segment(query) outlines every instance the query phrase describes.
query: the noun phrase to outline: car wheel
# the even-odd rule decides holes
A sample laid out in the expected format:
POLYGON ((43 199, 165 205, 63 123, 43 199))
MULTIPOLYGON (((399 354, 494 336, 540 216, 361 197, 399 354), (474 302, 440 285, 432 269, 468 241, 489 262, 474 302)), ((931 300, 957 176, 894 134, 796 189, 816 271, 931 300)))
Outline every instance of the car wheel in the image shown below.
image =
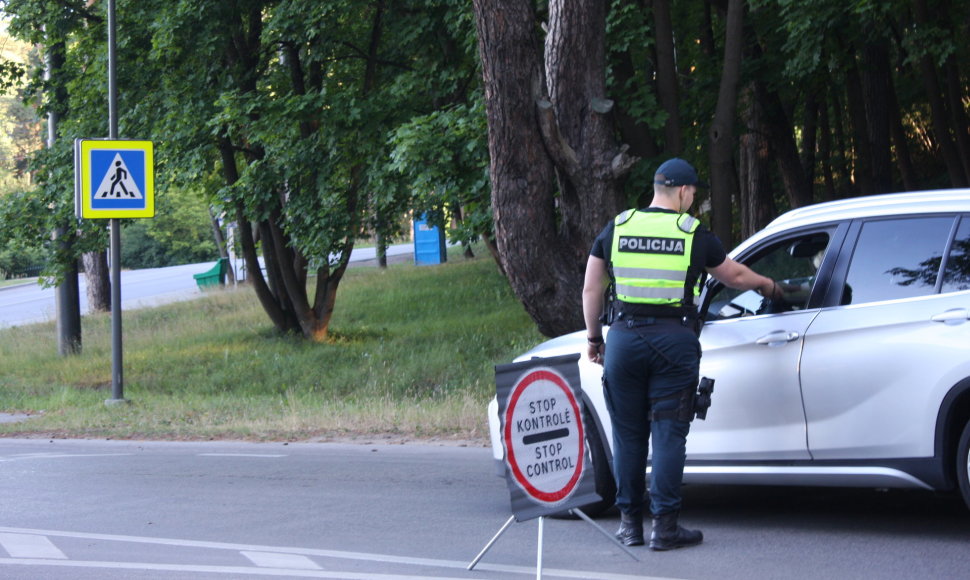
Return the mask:
POLYGON ((959 443, 956 461, 957 475, 961 494, 966 505, 970 509, 970 421, 964 428, 959 443))
POLYGON ((612 507, 615 503, 617 489, 608 454, 608 448, 587 405, 584 409, 584 424, 586 433, 587 451, 590 456, 590 461, 595 474, 595 488, 597 493, 603 500, 587 506, 582 510, 589 516, 598 515, 612 507))
MULTIPOLYGON (((602 437, 597 424, 591 414, 588 403, 583 409, 585 438, 587 457, 595 475, 594 483, 596 493, 601 497, 600 501, 585 505, 578 508, 587 516, 594 517, 603 513, 615 504, 616 490, 615 480, 613 475, 606 445, 602 437)), ((570 511, 567 511, 552 515, 557 518, 569 518, 573 517, 570 511)))

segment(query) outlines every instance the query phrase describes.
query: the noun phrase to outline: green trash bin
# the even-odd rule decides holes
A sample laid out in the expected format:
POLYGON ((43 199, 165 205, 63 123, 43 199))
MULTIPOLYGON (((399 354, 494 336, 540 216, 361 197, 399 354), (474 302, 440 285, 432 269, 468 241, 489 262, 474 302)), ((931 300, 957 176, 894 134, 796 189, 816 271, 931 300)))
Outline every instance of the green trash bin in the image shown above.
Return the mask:
POLYGON ((215 286, 221 286, 225 284, 226 273, 228 264, 228 259, 224 258, 220 258, 212 268, 205 272, 192 275, 201 291, 215 286))

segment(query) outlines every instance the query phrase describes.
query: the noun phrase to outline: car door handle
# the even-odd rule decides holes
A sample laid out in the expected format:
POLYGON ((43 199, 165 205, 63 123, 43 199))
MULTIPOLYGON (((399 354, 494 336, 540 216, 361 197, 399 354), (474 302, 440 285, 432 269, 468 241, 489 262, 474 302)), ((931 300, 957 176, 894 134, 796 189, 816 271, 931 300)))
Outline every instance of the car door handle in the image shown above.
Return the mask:
POLYGON ((937 322, 942 322, 949 325, 954 325, 963 323, 970 319, 970 311, 965 308, 954 308, 933 316, 932 315, 931 320, 937 322))
POLYGON ((757 339, 756 343, 761 345, 774 346, 779 346, 785 343, 791 342, 796 340, 800 337, 799 333, 795 332, 776 331, 757 339))

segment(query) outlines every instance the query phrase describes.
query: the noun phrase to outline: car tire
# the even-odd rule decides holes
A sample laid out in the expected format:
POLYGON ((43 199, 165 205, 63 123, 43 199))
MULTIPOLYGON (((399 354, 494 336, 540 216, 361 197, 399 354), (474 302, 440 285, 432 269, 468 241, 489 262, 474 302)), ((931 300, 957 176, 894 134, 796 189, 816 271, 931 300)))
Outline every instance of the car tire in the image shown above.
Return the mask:
MULTIPOLYGON (((598 501, 578 507, 586 516, 593 517, 601 515, 608 510, 615 504, 616 492, 616 483, 612 472, 608 449, 597 424, 591 413, 589 403, 585 403, 583 411, 586 452, 595 477, 594 482, 596 493, 602 498, 598 501)), ((573 511, 569 510, 552 515, 555 518, 574 518, 573 511)))
POLYGON ((595 490, 602 500, 584 507, 583 512, 590 516, 600 515, 615 504, 617 489, 609 455, 609 448, 604 440, 597 424, 587 404, 584 408, 584 424, 586 435, 587 449, 590 455, 590 460, 595 476, 595 490))
POLYGON ((956 458, 956 467, 958 483, 961 495, 968 508, 970 508, 970 421, 968 421, 959 440, 958 451, 956 458))

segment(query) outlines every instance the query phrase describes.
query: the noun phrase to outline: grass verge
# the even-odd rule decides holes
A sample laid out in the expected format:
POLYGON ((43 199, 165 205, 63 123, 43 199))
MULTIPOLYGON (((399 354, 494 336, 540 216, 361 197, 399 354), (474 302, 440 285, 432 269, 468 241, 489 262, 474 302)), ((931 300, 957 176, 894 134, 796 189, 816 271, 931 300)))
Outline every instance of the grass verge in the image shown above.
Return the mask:
POLYGON ((430 266, 393 264, 385 270, 367 267, 350 269, 339 289, 329 342, 319 344, 276 334, 249 287, 212 292, 195 300, 124 313, 123 325, 123 382, 128 405, 104 405, 111 396, 111 328, 108 314, 86 316, 83 321, 83 352, 78 356, 58 357, 55 323, 0 329, 0 412, 33 414, 29 421, 0 424, 0 436, 28 436, 172 439, 325 440, 368 438, 460 440, 484 444, 487 438, 486 403, 494 393, 494 367, 543 340, 489 257, 430 266))

